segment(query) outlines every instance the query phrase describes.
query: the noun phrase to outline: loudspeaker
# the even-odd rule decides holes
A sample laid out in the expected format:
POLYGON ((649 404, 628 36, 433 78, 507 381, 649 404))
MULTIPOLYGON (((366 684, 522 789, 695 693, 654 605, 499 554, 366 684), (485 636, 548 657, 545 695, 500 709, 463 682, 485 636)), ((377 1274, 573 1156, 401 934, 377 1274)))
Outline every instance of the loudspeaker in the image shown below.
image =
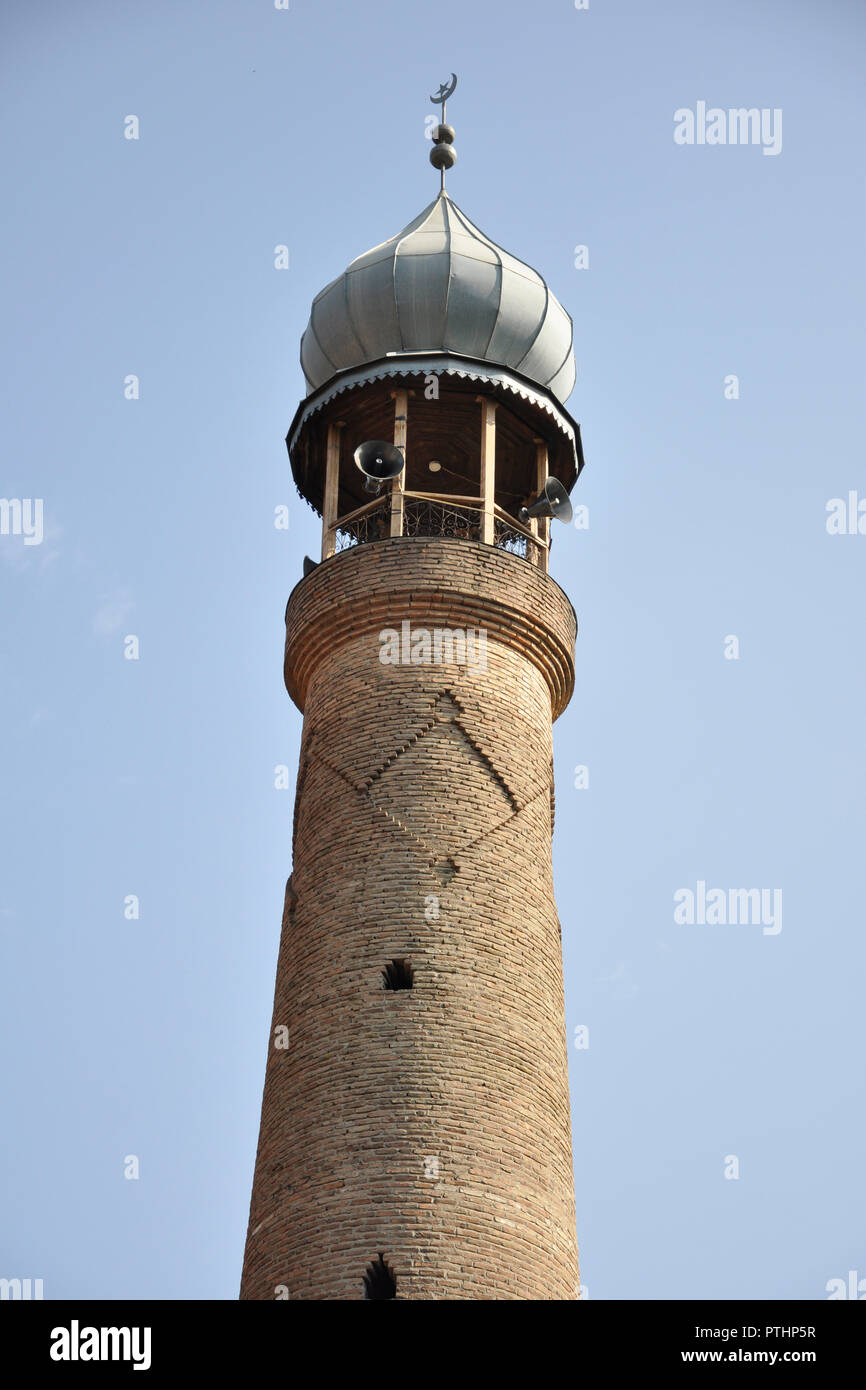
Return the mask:
POLYGON ((353 455, 355 464, 365 476, 365 488, 369 491, 376 493, 380 491, 383 482, 389 481, 398 476, 406 464, 401 450, 392 443, 380 440, 372 440, 359 445, 353 455))
POLYGON ((319 562, 314 561, 309 556, 304 556, 303 563, 303 577, 307 577, 314 569, 318 567, 319 562))
POLYGON ((573 516, 573 509, 568 494, 560 481, 553 477, 548 477, 544 485, 543 492, 539 499, 529 507, 521 507, 518 514, 520 519, 524 522, 533 517, 550 517, 566 523, 570 522, 573 516))

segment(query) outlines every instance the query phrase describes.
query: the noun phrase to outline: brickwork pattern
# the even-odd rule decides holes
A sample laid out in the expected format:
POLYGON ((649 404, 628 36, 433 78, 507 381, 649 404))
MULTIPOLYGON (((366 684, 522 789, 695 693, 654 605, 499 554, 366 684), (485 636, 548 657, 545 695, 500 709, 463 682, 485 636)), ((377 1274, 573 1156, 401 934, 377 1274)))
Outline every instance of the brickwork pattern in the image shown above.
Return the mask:
POLYGON ((578 1285, 560 935, 551 879, 552 717, 571 695, 574 615, 561 589, 521 559, 468 541, 395 539, 335 556, 296 588, 287 608, 286 684, 305 712, 296 801, 293 870, 287 889, 241 1298, 272 1300, 283 1285, 292 1299, 362 1299, 364 1271, 380 1250, 396 1278, 398 1299, 574 1299, 578 1285), (405 619, 418 626, 486 627, 486 670, 464 665, 382 665, 378 632, 405 619), (414 988, 386 991, 381 972, 394 959, 411 960, 414 988), (275 1028, 289 1028, 289 1048, 274 1047, 275 1028))

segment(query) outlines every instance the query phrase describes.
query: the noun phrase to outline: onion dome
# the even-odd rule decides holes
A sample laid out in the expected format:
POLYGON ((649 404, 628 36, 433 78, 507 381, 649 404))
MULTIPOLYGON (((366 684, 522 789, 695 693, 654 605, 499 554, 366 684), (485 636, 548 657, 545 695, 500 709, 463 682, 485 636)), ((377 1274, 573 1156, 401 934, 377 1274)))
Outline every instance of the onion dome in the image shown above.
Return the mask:
POLYGON ((511 369, 564 402, 573 390, 576 375, 571 318, 536 271, 506 252, 476 227, 444 191, 396 236, 358 257, 316 297, 301 345, 301 362, 310 395, 342 371, 388 357, 434 352, 450 354, 511 369))

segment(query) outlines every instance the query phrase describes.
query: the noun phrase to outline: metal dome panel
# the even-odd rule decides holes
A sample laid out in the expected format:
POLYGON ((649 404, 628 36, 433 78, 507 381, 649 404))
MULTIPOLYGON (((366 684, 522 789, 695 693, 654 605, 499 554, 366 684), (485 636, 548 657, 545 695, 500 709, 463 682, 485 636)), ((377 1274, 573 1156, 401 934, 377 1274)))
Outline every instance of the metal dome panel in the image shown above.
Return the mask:
POLYGON ((444 192, 396 236, 360 256, 313 300, 310 321, 301 343, 301 361, 310 394, 338 373, 392 353, 449 351, 514 369, 550 390, 562 402, 568 397, 575 381, 572 320, 537 272, 506 252, 481 233, 444 192))

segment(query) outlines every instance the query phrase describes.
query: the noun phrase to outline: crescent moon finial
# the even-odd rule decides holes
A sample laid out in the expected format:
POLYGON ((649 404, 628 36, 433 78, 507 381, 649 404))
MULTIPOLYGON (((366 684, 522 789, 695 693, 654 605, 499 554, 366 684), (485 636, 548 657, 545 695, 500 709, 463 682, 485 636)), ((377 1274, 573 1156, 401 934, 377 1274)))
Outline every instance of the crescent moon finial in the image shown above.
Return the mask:
POLYGON ((440 86, 438 92, 429 98, 435 104, 444 104, 453 93, 457 85, 457 76, 452 71, 450 83, 444 81, 440 86))

